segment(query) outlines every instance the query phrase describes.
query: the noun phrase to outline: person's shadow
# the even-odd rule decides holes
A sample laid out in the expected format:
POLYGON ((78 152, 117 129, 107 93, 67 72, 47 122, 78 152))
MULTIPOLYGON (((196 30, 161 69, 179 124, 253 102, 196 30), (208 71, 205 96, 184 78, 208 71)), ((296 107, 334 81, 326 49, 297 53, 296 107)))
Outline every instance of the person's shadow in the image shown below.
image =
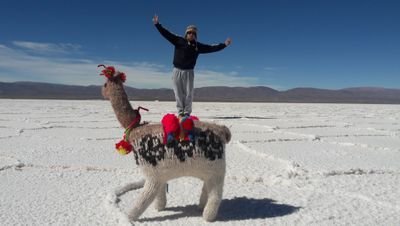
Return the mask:
MULTIPOLYGON (((275 217, 279 217, 291 214, 299 210, 301 207, 294 206, 285 204, 278 204, 275 200, 269 199, 258 199, 243 197, 236 197, 232 199, 226 199, 222 200, 218 213, 216 221, 248 220, 249 219, 262 219, 275 217)), ((186 205, 188 206, 172 207, 167 208, 164 210, 178 212, 175 214, 165 216, 148 218, 144 218, 140 220, 141 222, 154 221, 175 220, 180 218, 189 217, 197 217, 202 215, 202 211, 199 210, 196 205, 186 205)))

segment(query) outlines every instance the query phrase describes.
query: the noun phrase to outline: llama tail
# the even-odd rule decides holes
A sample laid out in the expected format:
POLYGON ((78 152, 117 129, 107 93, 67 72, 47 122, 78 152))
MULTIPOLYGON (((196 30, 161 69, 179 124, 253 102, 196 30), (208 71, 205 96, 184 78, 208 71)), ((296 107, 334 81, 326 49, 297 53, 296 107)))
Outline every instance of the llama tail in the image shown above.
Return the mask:
POLYGON ((113 191, 109 192, 106 196, 104 204, 108 211, 115 217, 116 217, 116 221, 118 225, 123 225, 125 226, 132 225, 127 215, 123 213, 123 212, 119 207, 118 202, 119 204, 119 197, 132 190, 136 190, 144 187, 145 180, 135 182, 126 184, 117 188, 113 191))

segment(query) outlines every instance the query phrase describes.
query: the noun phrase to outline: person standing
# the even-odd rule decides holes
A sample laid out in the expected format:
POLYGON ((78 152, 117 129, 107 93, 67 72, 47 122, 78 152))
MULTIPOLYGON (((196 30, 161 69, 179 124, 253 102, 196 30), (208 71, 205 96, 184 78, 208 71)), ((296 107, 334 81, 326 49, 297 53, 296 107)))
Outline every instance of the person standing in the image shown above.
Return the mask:
POLYGON ((153 20, 154 25, 163 37, 167 39, 170 43, 174 45, 173 72, 173 88, 175 96, 178 113, 179 117, 186 117, 190 115, 192 111, 192 104, 194 92, 194 68, 199 54, 210 53, 220 51, 231 44, 231 39, 228 37, 224 43, 213 45, 209 45, 198 42, 197 39, 198 30, 196 26, 192 25, 187 26, 183 37, 174 34, 169 31, 160 24, 158 15, 154 15, 153 20))

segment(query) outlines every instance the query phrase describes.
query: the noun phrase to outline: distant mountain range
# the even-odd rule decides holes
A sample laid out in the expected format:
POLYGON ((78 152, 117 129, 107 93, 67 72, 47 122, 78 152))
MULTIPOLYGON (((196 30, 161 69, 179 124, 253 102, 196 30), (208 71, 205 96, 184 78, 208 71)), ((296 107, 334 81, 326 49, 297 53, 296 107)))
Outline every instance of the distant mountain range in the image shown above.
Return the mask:
MULTIPOLYGON (((400 104, 400 89, 391 89, 372 87, 362 87, 334 90, 310 88, 297 88, 284 91, 278 91, 268 87, 229 87, 220 86, 216 87, 204 87, 195 89, 194 101, 212 101, 235 102, 282 102, 305 103, 362 103, 385 104, 400 104)), ((16 82, 10 83, 0 82, 0 98, 25 99, 104 99, 101 95, 101 86, 77 86, 56 84, 29 82, 16 82)), ((145 100, 152 101, 156 100, 163 101, 174 101, 174 95, 172 89, 140 89, 129 87, 125 87, 128 95, 131 100, 145 100)))

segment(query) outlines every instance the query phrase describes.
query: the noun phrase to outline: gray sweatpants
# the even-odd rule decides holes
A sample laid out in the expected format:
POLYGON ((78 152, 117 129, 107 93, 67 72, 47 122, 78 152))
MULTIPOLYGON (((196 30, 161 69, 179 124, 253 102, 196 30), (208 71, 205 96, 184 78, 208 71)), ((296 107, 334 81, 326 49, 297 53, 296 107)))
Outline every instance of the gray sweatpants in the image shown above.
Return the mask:
POLYGON ((190 114, 192 111, 192 105, 194 89, 193 90, 194 84, 194 71, 192 70, 184 70, 176 68, 174 68, 173 71, 172 82, 173 80, 173 88, 175 96, 178 113, 183 113, 190 114))

